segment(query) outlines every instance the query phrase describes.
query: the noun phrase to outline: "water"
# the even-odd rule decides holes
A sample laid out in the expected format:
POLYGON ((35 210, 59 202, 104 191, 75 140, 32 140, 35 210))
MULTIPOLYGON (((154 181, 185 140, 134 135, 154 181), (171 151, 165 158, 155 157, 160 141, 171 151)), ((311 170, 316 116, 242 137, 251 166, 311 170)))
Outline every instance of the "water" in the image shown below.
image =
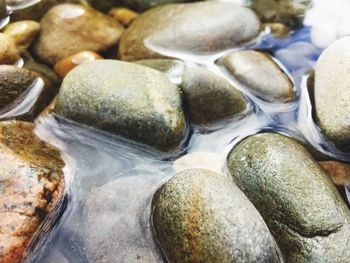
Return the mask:
MULTIPOLYGON (((87 262, 96 246, 107 245, 116 250, 115 262, 162 262, 163 259, 153 239, 150 222, 150 203, 153 193, 177 171, 190 166, 208 168, 228 176, 226 169, 226 157, 232 147, 245 137, 263 131, 275 131, 297 139, 312 147, 324 155, 344 161, 350 161, 350 155, 339 150, 323 136, 312 118, 312 105, 309 98, 307 83, 310 71, 324 48, 336 39, 350 33, 350 20, 346 17, 350 10, 349 3, 345 0, 339 0, 326 3, 321 0, 315 2, 313 8, 306 13, 304 26, 292 32, 288 38, 280 39, 274 37, 268 28, 254 41, 241 48, 246 49, 264 50, 273 56, 283 67, 293 82, 297 97, 295 101, 283 104, 269 103, 257 97, 215 63, 218 58, 233 50, 226 50, 213 54, 198 55, 187 52, 180 52, 153 45, 151 39, 146 43, 158 52, 184 60, 187 67, 202 66, 221 76, 238 88, 247 97, 249 104, 247 111, 231 119, 206 127, 191 126, 187 139, 180 150, 169 154, 160 153, 118 137, 81 125, 66 120, 52 114, 43 115, 36 122, 36 133, 43 139, 59 148, 67 165, 67 193, 60 214, 56 219, 52 231, 47 234, 40 245, 28 252, 26 262, 87 262)), ((28 90, 27 97, 16 106, 1 114, 1 118, 14 116, 30 105, 31 98, 36 95, 41 84, 35 83, 28 90)), ((180 83, 179 75, 168 76, 173 83, 180 83)))

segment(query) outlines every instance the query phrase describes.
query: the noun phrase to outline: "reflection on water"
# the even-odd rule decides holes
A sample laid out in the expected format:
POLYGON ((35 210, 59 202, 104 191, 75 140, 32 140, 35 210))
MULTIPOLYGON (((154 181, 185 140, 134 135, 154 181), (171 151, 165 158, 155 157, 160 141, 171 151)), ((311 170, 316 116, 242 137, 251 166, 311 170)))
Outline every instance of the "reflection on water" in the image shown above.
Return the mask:
MULTIPOLYGON (((261 131, 274 130, 303 141, 323 153, 345 161, 350 161, 350 155, 341 152, 322 136, 312 119, 312 109, 306 85, 308 77, 306 73, 313 67, 323 48, 344 34, 349 34, 350 26, 346 24, 345 12, 350 10, 350 4, 347 0, 329 1, 318 0, 306 15, 306 26, 293 31, 287 38, 281 39, 275 38, 267 28, 255 41, 245 45, 243 49, 252 49, 263 50, 272 55, 286 68, 286 72, 294 82, 297 97, 296 101, 283 104, 268 103, 255 96, 222 68, 214 63, 217 59, 235 49, 218 52, 214 54, 197 55, 187 52, 172 50, 154 45, 152 38, 147 41, 147 45, 159 53, 184 60, 187 67, 202 66, 221 76, 244 93, 250 104, 249 110, 242 115, 209 127, 192 127, 188 143, 182 150, 169 157, 121 139, 85 126, 72 123, 52 115, 41 117, 37 122, 36 132, 39 136, 57 147, 64 153, 63 157, 72 170, 67 196, 67 205, 60 221, 48 236, 44 246, 30 256, 41 262, 89 262, 96 262, 103 257, 107 261, 112 259, 116 262, 162 262, 163 260, 153 241, 149 217, 150 209, 150 201, 155 190, 171 176, 177 169, 183 169, 198 152, 205 153, 212 157, 212 169, 225 171, 226 156, 233 146, 245 137, 261 131), (177 157, 187 155, 177 162, 177 157)), ((10 115, 29 104, 24 99, 20 105, 5 114, 10 115)), ((180 82, 179 73, 169 77, 175 84, 180 82)), ((204 161, 210 163, 210 157, 204 161)))

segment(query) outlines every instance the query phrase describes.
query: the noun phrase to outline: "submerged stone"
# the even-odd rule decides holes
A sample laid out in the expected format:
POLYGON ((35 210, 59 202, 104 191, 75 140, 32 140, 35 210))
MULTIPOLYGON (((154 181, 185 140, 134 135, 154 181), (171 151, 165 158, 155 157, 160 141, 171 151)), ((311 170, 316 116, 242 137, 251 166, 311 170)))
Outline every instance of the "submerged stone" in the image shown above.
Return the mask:
POLYGON ((296 95, 293 88, 293 84, 289 78, 276 62, 273 61, 269 56, 264 53, 251 50, 247 50, 243 51, 239 51, 230 53, 221 58, 218 62, 218 64, 223 66, 240 82, 244 85, 254 94, 269 102, 287 102, 295 99, 296 95))
POLYGON ((205 68, 195 67, 186 70, 183 76, 181 85, 184 97, 185 104, 188 110, 191 122, 198 125, 202 125, 214 123, 234 116, 244 111, 247 107, 247 101, 243 95, 233 86, 226 80, 205 68))
POLYGON ((38 57, 44 62, 52 65, 56 63, 60 60, 68 56, 81 51, 88 50, 99 52, 103 52, 117 45, 120 37, 124 29, 119 23, 112 18, 93 9, 87 6, 72 4, 62 4, 54 7, 47 12, 40 22, 41 26, 41 32, 33 48, 38 57))
POLYGON ((0 169, 0 205, 1 209, 0 214, 1 218, 0 223, 0 262, 9 262, 14 263, 21 262, 26 250, 34 240, 35 234, 42 224, 48 215, 58 208, 62 200, 64 188, 63 171, 64 164, 57 149, 41 140, 34 134, 34 124, 18 121, 0 122, 0 156, 1 160, 0 169))
POLYGON ((71 71, 65 78, 59 92, 56 108, 56 112, 66 118, 104 130, 154 147, 164 151, 176 149, 181 143, 185 135, 186 127, 179 88, 173 84, 160 72, 140 65, 114 60, 100 60, 81 65, 71 71))
POLYGON ((127 8, 123 8, 112 8, 108 13, 108 15, 115 19, 121 24, 125 27, 128 27, 131 23, 133 21, 139 16, 139 14, 127 8))
POLYGON ((350 142, 350 80, 349 76, 350 66, 350 37, 345 37, 337 41, 327 48, 321 55, 317 62, 315 70, 315 83, 314 90, 315 110, 318 124, 325 135, 336 144, 341 147, 347 147, 350 142))
POLYGON ((34 119, 50 102, 56 94, 57 90, 49 80, 37 73, 24 68, 20 68, 10 65, 0 65, 0 115, 6 115, 6 118, 15 117, 25 119, 34 119), (17 107, 26 100, 27 97, 30 101, 23 106, 22 112, 18 111, 15 116, 9 116, 7 112, 17 107), (30 98, 29 97, 30 92, 33 92, 30 98))
POLYGON ((155 245, 152 239, 152 234, 150 226, 145 220, 146 210, 148 209, 149 197, 156 187, 158 181, 152 176, 140 176, 129 176, 107 183, 100 187, 93 189, 83 211, 84 225, 84 233, 88 263, 101 262, 163 262, 155 245))
POLYGON ((155 194, 152 201, 152 219, 156 237, 165 257, 170 262, 267 262, 272 263, 278 261, 273 239, 261 216, 237 186, 219 174, 203 169, 190 169, 178 173, 158 190, 155 194))
POLYGON ((329 262, 338 263, 350 261, 349 239, 350 231, 350 213, 340 195, 335 187, 319 165, 303 147, 290 138, 275 133, 263 133, 246 138, 232 149, 228 157, 228 168, 234 180, 262 215, 275 238, 287 263, 302 262, 329 262))
POLYGON ((160 58, 168 56, 174 56, 172 52, 168 55, 167 51, 174 51, 199 53, 212 52, 234 47, 255 38, 259 34, 260 28, 260 22, 253 11, 244 7, 228 3, 211 1, 209 2, 204 2, 185 4, 174 4, 157 7, 150 10, 140 15, 130 26, 122 36, 119 47, 119 55, 122 60, 135 60, 155 58, 160 58))
POLYGON ((333 183, 339 186, 345 186, 350 187, 350 164, 336 161, 320 161, 319 163, 320 165, 331 179, 333 183))

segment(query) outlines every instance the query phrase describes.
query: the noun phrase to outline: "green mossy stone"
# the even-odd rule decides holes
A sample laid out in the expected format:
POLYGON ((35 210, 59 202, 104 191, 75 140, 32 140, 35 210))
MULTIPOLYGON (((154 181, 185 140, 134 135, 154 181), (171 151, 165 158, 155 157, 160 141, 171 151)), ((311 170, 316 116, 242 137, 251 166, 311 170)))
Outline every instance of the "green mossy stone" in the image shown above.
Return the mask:
POLYGON ((69 73, 63 81, 58 97, 56 108, 57 113, 67 118, 137 141, 165 151, 177 148, 181 143, 186 132, 186 124, 184 116, 179 88, 173 84, 160 72, 140 65, 114 60, 100 60, 78 66, 69 73))
POLYGON ((335 263, 350 262, 349 238, 350 232, 350 212, 335 187, 319 165, 303 147, 290 138, 275 133, 263 133, 246 138, 232 149, 228 157, 227 166, 234 180, 262 215, 281 249, 287 263, 304 262, 330 262, 335 263))

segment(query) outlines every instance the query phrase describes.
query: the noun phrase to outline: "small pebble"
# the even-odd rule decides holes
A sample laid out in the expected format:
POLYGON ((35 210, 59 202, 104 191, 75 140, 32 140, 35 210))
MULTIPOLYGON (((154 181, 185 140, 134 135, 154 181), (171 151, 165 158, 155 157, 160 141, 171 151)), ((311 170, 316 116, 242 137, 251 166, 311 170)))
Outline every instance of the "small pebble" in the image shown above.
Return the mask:
POLYGON ((334 184, 341 186, 350 186, 350 164, 343 163, 336 161, 320 161, 319 163, 322 168, 323 168, 334 184))
POLYGON ((101 59, 103 59, 100 55, 92 51, 84 51, 77 53, 67 57, 57 62, 54 68, 56 73, 60 78, 64 78, 72 69, 81 64, 101 59))
POLYGON ((37 22, 29 20, 24 20, 22 21, 15 22, 8 25, 7 25, 3 33, 8 36, 13 38, 16 45, 18 49, 24 50, 28 48, 40 30, 40 24, 37 22))
POLYGON ((269 28, 271 31, 271 33, 274 37, 279 38, 284 38, 288 36, 290 32, 290 28, 286 25, 281 23, 266 23, 264 24, 265 28, 269 28))
POLYGON ((139 14, 129 9, 125 8, 112 8, 108 14, 110 16, 117 20, 117 21, 125 27, 128 27, 131 23, 139 14))
POLYGON ((20 55, 18 50, 15 45, 15 41, 10 37, 7 36, 7 35, 0 33, 0 64, 13 64, 17 62, 20 58, 20 55))

